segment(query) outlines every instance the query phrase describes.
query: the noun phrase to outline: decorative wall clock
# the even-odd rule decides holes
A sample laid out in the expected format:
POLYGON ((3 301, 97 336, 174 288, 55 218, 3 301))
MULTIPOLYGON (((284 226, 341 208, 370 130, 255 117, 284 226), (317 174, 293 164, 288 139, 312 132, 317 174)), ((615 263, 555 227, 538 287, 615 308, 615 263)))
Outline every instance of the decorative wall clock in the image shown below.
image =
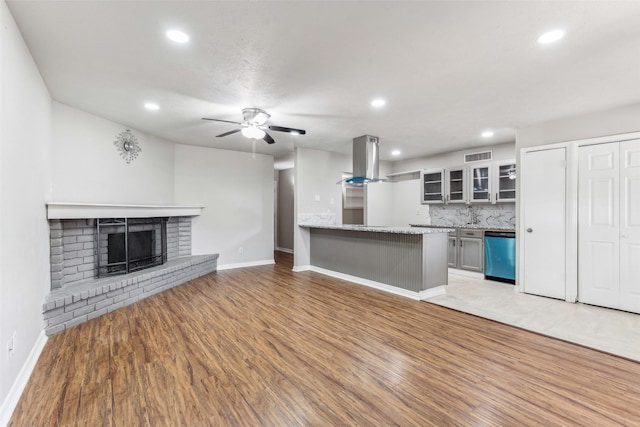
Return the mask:
POLYGON ((121 157, 128 163, 129 163, 137 157, 142 150, 139 145, 137 138, 133 135, 129 129, 125 131, 121 132, 113 143, 116 147, 120 153, 121 157))

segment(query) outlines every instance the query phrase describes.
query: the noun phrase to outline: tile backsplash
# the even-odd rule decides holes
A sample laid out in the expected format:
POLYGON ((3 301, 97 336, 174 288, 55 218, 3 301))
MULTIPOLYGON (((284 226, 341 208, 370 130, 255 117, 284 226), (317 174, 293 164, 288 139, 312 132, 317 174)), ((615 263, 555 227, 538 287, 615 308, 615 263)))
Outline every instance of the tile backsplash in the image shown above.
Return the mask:
POLYGON ((507 203, 495 205, 474 205, 470 206, 464 205, 429 205, 429 215, 431 219, 431 225, 440 225, 463 226, 469 224, 475 224, 488 227, 506 227, 515 228, 515 203, 507 203))
POLYGON ((336 225, 336 213, 298 213, 298 225, 336 225))

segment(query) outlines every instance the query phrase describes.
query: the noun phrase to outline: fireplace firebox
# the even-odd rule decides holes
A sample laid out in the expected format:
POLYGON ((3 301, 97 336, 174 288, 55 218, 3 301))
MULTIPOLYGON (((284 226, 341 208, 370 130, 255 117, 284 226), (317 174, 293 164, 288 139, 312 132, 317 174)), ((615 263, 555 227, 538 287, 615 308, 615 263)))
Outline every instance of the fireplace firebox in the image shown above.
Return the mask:
POLYGON ((97 263, 97 277, 124 274, 160 265, 167 261, 167 245, 166 226, 168 218, 110 218, 108 219, 97 219, 96 224, 96 240, 98 250, 97 263))

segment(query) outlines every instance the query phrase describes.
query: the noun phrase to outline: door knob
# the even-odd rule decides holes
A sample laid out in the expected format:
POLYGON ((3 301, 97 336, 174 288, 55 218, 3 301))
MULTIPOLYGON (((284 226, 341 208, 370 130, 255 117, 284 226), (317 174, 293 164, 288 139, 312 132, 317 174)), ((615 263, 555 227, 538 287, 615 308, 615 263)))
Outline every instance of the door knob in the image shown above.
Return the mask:
POLYGON ((528 228, 525 230, 529 233, 532 233, 533 229, 532 231, 532 228, 528 228))

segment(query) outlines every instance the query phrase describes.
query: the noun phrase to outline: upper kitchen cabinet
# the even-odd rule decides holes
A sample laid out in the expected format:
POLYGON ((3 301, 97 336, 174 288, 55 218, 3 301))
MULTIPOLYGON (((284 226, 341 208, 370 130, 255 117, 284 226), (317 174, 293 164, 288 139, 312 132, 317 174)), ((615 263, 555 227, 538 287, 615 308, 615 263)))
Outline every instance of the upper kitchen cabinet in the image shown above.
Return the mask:
POLYGON ((477 203, 488 203, 515 202, 516 196, 516 164, 514 160, 509 161, 481 162, 443 169, 429 169, 421 171, 421 200, 423 204, 438 203, 462 203, 466 204, 477 203))
POLYGON ((456 168, 449 168, 445 170, 446 182, 446 203, 467 203, 467 187, 466 178, 467 172, 465 167, 458 167, 456 168))
POLYGON ((494 165, 495 176, 494 187, 496 189, 495 194, 495 202, 515 202, 516 198, 516 163, 514 159, 509 161, 497 162, 494 165))
POLYGON ((421 200, 423 204, 438 203, 444 203, 445 179, 445 171, 442 169, 431 169, 429 170, 422 170, 420 179, 421 189, 421 200))
POLYGON ((474 203, 486 203, 491 202, 492 181, 491 177, 492 165, 489 163, 481 163, 473 166, 469 166, 470 184, 470 195, 469 202, 474 203))

